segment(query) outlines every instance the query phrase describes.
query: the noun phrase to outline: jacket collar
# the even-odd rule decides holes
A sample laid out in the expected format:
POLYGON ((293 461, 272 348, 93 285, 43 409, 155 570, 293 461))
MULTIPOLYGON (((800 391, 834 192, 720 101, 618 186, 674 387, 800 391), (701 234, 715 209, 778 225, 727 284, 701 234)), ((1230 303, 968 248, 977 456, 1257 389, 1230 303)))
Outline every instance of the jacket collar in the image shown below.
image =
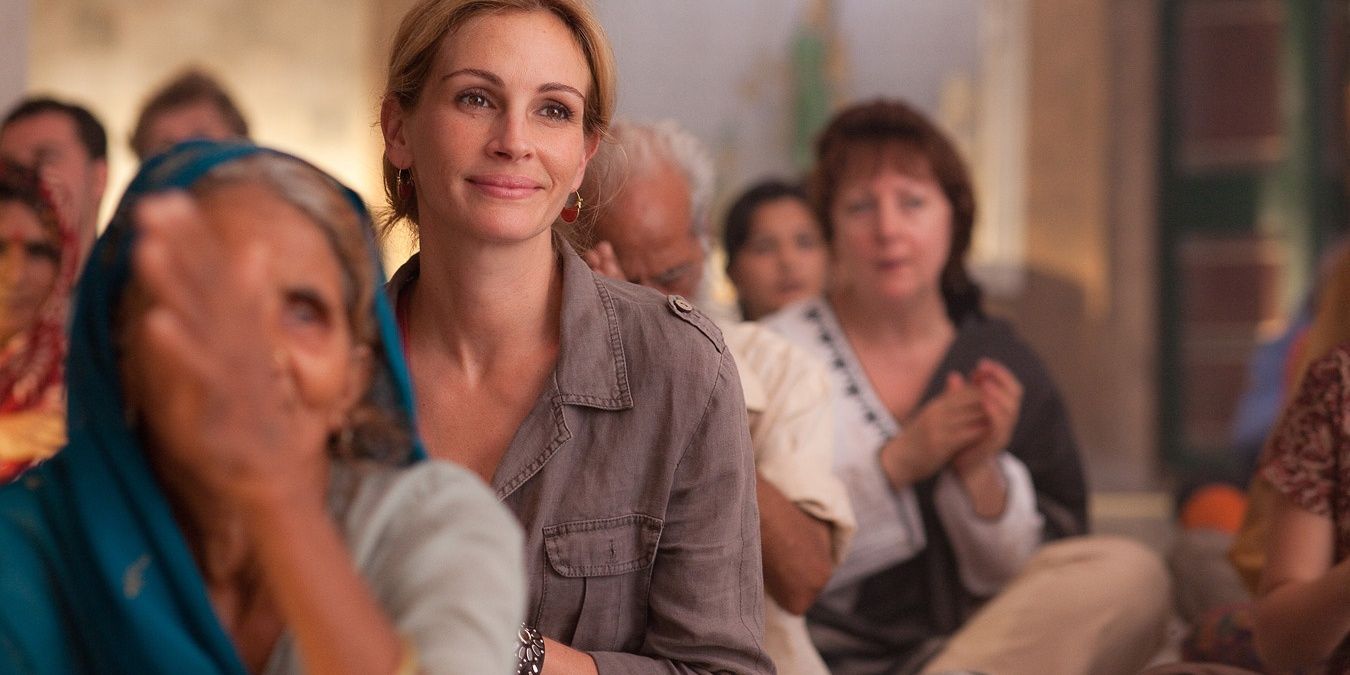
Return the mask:
MULTIPOLYGON (((622 337, 609 281, 597 276, 564 240, 555 237, 555 249, 558 253, 563 275, 563 296, 561 309, 559 354, 552 382, 547 385, 530 413, 522 423, 490 481, 498 499, 505 499, 538 473, 572 436, 561 406, 574 405, 604 410, 619 410, 633 407, 622 337)), ((418 277, 421 258, 416 254, 395 273, 386 290, 396 304, 403 289, 418 277)))
POLYGON ((555 244, 561 260, 563 279, 563 294, 560 327, 559 355, 555 373, 560 400, 564 403, 608 410, 632 408, 633 402, 621 330, 609 281, 597 275, 565 241, 555 238, 555 244))

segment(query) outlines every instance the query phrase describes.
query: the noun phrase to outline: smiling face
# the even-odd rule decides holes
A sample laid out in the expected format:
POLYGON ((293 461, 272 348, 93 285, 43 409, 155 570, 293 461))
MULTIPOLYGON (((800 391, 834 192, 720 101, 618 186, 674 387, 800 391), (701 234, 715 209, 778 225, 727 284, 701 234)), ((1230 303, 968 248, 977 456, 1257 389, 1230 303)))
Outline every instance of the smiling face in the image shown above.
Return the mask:
POLYGON ((554 14, 543 12, 505 12, 480 15, 465 22, 458 30, 442 38, 417 103, 410 110, 393 101, 386 102, 383 117, 387 158, 397 169, 410 169, 414 180, 420 232, 423 240, 443 236, 465 237, 491 243, 514 243, 548 233, 569 194, 580 185, 586 163, 599 141, 583 132, 583 115, 591 77, 584 54, 573 35, 554 14))
MULTIPOLYGON (((238 182, 219 185, 198 198, 198 207, 206 224, 221 234, 226 249, 234 254, 249 246, 262 246, 267 262, 267 288, 277 297, 279 310, 270 319, 269 333, 286 366, 281 376, 289 380, 300 405, 330 421, 332 430, 338 429, 369 383, 369 350, 355 340, 346 298, 348 283, 331 242, 317 223, 258 182, 238 182)), ((121 370, 129 407, 138 410, 158 410, 172 402, 160 399, 170 394, 155 386, 156 354, 144 336, 144 318, 150 298, 133 283, 127 290, 121 314, 121 370)), ((147 420, 153 436, 154 416, 147 420)))
POLYGON ((7 200, 0 202, 0 345, 31 326, 37 319, 44 303, 54 288, 59 266, 60 249, 53 233, 44 229, 37 214, 25 203, 7 200))
POLYGON ((834 228, 832 247, 833 257, 832 288, 889 303, 906 303, 935 296, 941 302, 940 278, 951 249, 952 205, 923 160, 912 163, 885 162, 870 170, 851 170, 840 183, 830 212, 834 228))
POLYGON ((747 319, 754 320, 774 312, 791 303, 818 296, 824 289, 828 259, 820 225, 806 204, 794 197, 783 197, 761 204, 750 217, 748 236, 727 271, 735 286, 747 319))

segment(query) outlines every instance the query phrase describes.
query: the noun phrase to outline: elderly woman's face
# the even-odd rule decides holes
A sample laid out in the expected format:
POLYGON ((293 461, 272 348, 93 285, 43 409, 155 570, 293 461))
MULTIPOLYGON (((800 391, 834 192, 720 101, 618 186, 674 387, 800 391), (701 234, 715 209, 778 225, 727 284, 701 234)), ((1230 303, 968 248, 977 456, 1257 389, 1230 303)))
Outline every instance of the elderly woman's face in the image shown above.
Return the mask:
POLYGON ((940 185, 930 172, 925 161, 904 171, 882 157, 883 164, 873 169, 854 171, 840 183, 832 207, 831 219, 834 225, 832 285, 868 295, 884 301, 908 302, 926 294, 940 294, 940 277, 950 251, 953 208, 940 185))
POLYGON ((584 133, 583 116, 591 79, 588 62, 571 32, 553 13, 535 11, 484 14, 469 20, 441 42, 416 107, 396 110, 385 126, 387 156, 396 167, 412 168, 423 237, 432 236, 437 227, 452 227, 456 235, 498 244, 527 240, 547 231, 558 216, 569 193, 578 188, 587 162, 598 142, 584 133))
POLYGON ((58 271, 60 250, 54 235, 43 227, 38 216, 28 205, 15 201, 2 201, 0 205, 0 342, 4 342, 30 327, 37 318, 42 305, 53 289, 58 271))
MULTIPOLYGON (((294 392, 296 402, 307 412, 332 421, 335 430, 369 381, 364 351, 355 344, 344 296, 344 274, 332 246, 318 224, 262 185, 248 182, 223 185, 196 200, 203 223, 220 234, 228 253, 236 253, 246 246, 259 247, 266 261, 265 293, 275 296, 275 309, 260 328, 269 338, 275 352, 256 354, 258 360, 272 360, 278 364, 277 384, 294 392)), ((172 403, 170 394, 155 384, 162 369, 156 367, 156 354, 145 337, 143 319, 152 301, 135 283, 128 288, 121 321, 122 371, 129 405, 137 411, 154 411, 172 403)), ((153 427, 153 415, 146 420, 153 427)))

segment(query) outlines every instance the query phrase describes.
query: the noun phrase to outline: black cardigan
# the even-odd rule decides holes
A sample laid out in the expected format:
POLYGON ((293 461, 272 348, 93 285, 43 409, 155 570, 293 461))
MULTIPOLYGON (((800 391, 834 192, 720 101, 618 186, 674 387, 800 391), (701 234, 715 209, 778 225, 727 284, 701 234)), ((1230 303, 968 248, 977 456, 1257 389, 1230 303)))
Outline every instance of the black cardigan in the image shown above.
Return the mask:
MULTIPOLYGON (((918 555, 861 581, 854 611, 845 615, 816 606, 807 613, 811 634, 834 675, 873 675, 917 672, 988 598, 974 596, 960 582, 956 556, 938 518, 933 497, 937 478, 933 477, 914 485, 928 544, 918 555)), ((1087 532, 1086 487, 1078 449, 1065 408, 1056 387, 1036 355, 1005 321, 970 315, 961 323, 954 341, 925 390, 920 406, 942 391, 948 372, 969 373, 983 356, 1003 363, 1020 381, 1024 390, 1020 414, 1007 450, 1028 468, 1036 494, 1037 507, 1044 519, 1044 542, 1087 532)))

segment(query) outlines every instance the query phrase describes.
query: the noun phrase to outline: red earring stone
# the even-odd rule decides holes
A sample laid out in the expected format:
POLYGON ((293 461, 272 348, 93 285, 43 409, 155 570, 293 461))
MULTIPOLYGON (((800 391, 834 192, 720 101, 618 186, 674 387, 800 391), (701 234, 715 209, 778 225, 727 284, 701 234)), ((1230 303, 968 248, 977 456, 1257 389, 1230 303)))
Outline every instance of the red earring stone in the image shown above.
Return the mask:
POLYGON ((575 192, 569 197, 567 205, 562 210, 560 216, 563 221, 569 224, 573 223, 578 219, 582 206, 583 199, 578 192, 575 192))

